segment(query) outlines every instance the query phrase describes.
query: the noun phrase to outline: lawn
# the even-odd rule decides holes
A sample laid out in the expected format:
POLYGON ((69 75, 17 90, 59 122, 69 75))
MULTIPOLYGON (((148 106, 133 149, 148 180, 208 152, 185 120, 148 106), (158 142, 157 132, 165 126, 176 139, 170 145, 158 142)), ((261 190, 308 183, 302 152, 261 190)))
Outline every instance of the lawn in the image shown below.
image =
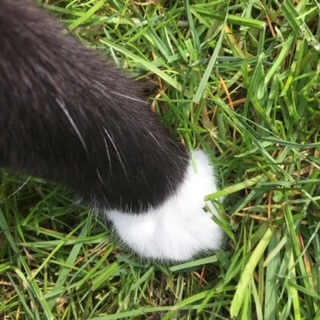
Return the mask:
POLYGON ((165 319, 268 319, 320 319, 320 49, 320 4, 315 0, 212 1, 208 0, 191 1, 67 0, 51 0, 42 5, 66 25, 66 29, 86 45, 97 50, 146 87, 151 100, 151 107, 161 118, 165 126, 190 149, 202 148, 211 156, 222 191, 207 196, 208 205, 215 205, 221 213, 217 220, 226 234, 225 246, 221 251, 185 263, 174 265, 144 261, 118 243, 112 229, 91 210, 76 204, 73 197, 61 187, 34 177, 28 177, 2 170, 0 196, 0 319, 105 319, 165 319))

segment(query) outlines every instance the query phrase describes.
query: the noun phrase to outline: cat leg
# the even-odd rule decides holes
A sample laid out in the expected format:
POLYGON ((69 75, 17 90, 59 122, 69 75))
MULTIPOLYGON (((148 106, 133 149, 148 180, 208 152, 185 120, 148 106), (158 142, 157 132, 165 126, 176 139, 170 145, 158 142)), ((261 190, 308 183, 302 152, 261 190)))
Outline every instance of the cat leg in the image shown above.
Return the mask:
POLYGON ((127 77, 111 63, 102 58, 98 53, 84 46, 71 36, 63 34, 63 28, 45 12, 28 0, 0 0, 0 151, 0 165, 18 171, 62 184, 74 192, 85 203, 104 213, 113 223, 124 243, 142 256, 153 259, 178 261, 187 260, 202 252, 219 248, 222 238, 222 233, 209 214, 203 211, 204 196, 217 190, 212 170, 205 155, 200 152, 196 152, 197 172, 194 172, 189 153, 181 143, 173 141, 140 93, 140 87, 127 77))

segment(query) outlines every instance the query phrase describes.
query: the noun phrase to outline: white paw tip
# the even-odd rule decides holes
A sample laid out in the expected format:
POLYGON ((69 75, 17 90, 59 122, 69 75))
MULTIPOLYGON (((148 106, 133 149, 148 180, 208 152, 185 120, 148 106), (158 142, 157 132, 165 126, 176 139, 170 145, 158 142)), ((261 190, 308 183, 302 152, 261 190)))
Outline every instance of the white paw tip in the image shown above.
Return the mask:
POLYGON ((117 232, 126 245, 136 252, 142 257, 154 260, 171 261, 184 261, 192 259, 196 255, 221 248, 223 240, 223 233, 219 226, 212 220, 211 213, 207 213, 202 209, 205 205, 204 197, 209 194, 217 191, 213 170, 206 155, 200 151, 195 151, 197 174, 194 170, 192 163, 190 162, 186 176, 177 193, 169 197, 162 206, 150 209, 147 213, 139 214, 135 214, 125 213, 114 210, 105 212, 107 218, 112 221, 117 232))

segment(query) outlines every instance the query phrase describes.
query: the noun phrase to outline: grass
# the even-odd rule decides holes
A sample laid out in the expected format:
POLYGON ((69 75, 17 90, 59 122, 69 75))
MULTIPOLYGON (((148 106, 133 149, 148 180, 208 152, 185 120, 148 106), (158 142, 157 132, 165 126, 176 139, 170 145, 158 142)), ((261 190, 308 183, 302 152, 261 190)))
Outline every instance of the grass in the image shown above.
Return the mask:
POLYGON ((71 197, 60 188, 36 178, 25 177, 2 171, 0 195, 0 315, 1 319, 219 319, 311 319, 320 319, 320 138, 319 134, 320 108, 320 6, 316 0, 288 1, 271 0, 255 1, 136 1, 114 0, 68 1, 52 1, 44 6, 65 23, 75 36, 113 60, 119 67, 127 69, 134 78, 157 84, 158 90, 152 97, 152 107, 162 118, 165 125, 191 149, 199 147, 211 154, 221 183, 221 191, 206 197, 218 206, 221 214, 218 222, 228 235, 225 249, 213 255, 182 264, 169 266, 142 261, 116 244, 111 231, 86 208, 75 206, 71 197), (222 196, 226 197, 223 203, 218 200, 222 196))

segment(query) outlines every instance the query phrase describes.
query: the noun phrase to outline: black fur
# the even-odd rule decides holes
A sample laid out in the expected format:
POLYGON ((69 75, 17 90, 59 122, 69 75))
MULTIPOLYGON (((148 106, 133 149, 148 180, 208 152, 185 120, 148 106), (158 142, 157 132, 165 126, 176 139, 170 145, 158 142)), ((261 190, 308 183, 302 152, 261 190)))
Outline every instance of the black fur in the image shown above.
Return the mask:
POLYGON ((117 209, 124 211, 142 212, 151 206, 157 206, 176 190, 184 176, 189 157, 188 152, 180 144, 173 142, 140 94, 138 86, 126 77, 116 68, 97 53, 85 47, 72 37, 63 35, 61 26, 52 20, 47 13, 27 0, 0 0, 0 166, 9 168, 58 182, 70 188, 86 202, 98 208, 117 209))

